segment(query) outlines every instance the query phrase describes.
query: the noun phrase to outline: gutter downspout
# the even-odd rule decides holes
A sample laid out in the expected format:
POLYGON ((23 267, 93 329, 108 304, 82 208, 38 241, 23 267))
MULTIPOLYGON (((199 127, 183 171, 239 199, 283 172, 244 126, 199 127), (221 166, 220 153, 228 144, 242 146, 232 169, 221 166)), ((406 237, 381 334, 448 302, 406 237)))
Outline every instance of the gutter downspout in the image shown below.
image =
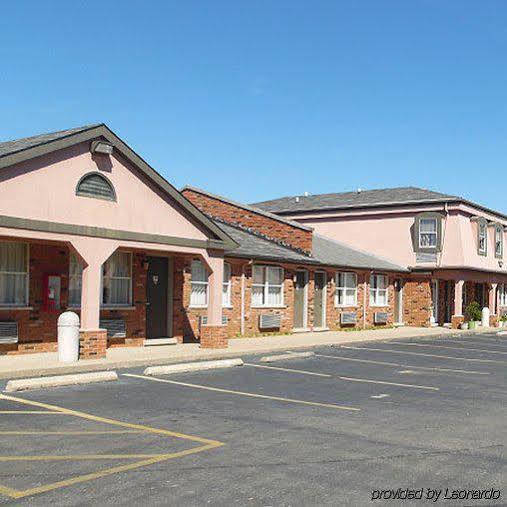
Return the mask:
POLYGON ((447 225, 449 212, 448 207, 448 203, 446 202, 444 203, 445 223, 443 229, 441 243, 441 250, 439 254, 439 259, 437 265, 437 267, 441 267, 442 262, 443 250, 445 242, 445 240, 447 225))
MULTIPOLYGON (((241 291, 240 314, 240 330, 241 336, 244 336, 245 330, 245 264, 242 265, 241 282, 241 291)), ((254 261, 250 261, 249 264, 253 262, 254 261)))

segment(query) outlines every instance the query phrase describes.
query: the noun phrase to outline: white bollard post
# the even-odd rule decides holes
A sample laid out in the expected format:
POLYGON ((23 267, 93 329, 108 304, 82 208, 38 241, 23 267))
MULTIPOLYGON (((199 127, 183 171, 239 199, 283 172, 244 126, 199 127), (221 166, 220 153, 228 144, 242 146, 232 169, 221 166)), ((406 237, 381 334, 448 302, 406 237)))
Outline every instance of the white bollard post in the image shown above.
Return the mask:
POLYGON ((74 362, 78 361, 79 355, 79 338, 80 320, 78 314, 68 311, 61 314, 58 319, 58 358, 60 362, 74 362))
POLYGON ((482 327, 489 327, 490 325, 490 310, 488 307, 484 307, 482 310, 482 327))

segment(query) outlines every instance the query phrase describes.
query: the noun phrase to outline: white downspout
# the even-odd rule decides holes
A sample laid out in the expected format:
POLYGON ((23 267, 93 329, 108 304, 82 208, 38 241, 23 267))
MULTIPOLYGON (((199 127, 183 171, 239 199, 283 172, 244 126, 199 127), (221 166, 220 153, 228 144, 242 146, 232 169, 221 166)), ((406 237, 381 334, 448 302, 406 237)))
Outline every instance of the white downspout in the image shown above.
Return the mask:
POLYGON ((240 330, 241 336, 244 336, 245 330, 245 264, 242 265, 241 282, 241 291, 240 314, 240 330))
POLYGON ((366 322, 367 306, 366 308, 367 300, 367 294, 368 280, 373 272, 374 271, 369 272, 371 273, 365 272, 365 278, 363 288, 363 329, 367 328, 366 327, 366 322))

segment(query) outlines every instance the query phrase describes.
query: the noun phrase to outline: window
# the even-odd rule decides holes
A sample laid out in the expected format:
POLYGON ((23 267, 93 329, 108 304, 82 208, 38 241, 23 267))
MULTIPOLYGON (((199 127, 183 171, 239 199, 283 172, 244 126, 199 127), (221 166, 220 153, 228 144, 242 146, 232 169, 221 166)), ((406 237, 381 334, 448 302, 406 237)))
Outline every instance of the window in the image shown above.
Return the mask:
POLYGON ((436 218, 421 218, 419 222, 419 248, 437 248, 437 237, 438 233, 437 231, 438 227, 436 218))
POLYGON ((129 306, 131 303, 131 254, 128 252, 117 251, 111 255, 107 261, 103 265, 102 290, 102 304, 106 306, 129 306))
POLYGON ((231 305, 231 266, 228 262, 224 262, 223 283, 223 289, 222 306, 226 307, 230 307, 231 305))
POLYGON ((504 229, 502 225, 497 225, 495 228, 495 257, 501 259, 503 256, 503 243, 504 229))
POLYGON ((202 262, 198 260, 193 260, 191 266, 191 287, 190 306, 195 307, 203 307, 207 306, 208 300, 208 273, 202 262))
POLYGON ((83 271, 83 266, 73 252, 72 254, 71 252, 69 262, 69 286, 68 305, 74 307, 79 307, 81 303, 82 273, 83 271))
POLYGON ((15 242, 0 242, 0 306, 26 306, 28 303, 28 245, 23 243, 15 242))
POLYGON ((479 255, 487 255, 487 224, 486 220, 479 220, 478 225, 478 251, 479 255))
POLYGON ((336 281, 335 302, 335 306, 353 306, 357 305, 357 276, 355 273, 343 272, 337 272, 335 280, 336 281))
POLYGON ((265 266, 253 265, 253 272, 252 295, 252 306, 256 307, 265 306, 270 307, 283 305, 283 268, 274 266, 265 266))
POLYGON ((83 176, 79 181, 76 188, 76 195, 112 201, 116 201, 116 195, 113 186, 106 177, 99 173, 89 173, 83 176))
POLYGON ((370 306, 388 306, 388 283, 387 276, 383 275, 371 275, 370 280, 370 306))
POLYGON ((501 284, 498 286, 499 300, 499 306, 503 307, 507 307, 507 284, 501 284))

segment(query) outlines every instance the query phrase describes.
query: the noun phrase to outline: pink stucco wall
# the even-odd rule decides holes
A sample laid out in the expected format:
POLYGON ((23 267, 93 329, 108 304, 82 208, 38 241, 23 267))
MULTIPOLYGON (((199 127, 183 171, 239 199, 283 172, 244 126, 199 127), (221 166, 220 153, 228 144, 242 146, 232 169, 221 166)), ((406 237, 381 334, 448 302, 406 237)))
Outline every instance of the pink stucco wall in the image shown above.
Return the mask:
POLYGON ((0 175, 0 214, 17 217, 81 225, 102 227, 119 230, 165 235, 193 239, 205 239, 210 236, 180 209, 178 205, 147 181, 145 177, 127 161, 117 156, 92 155, 89 150, 89 143, 83 143, 66 149, 3 169, 0 175), (117 194, 117 202, 113 202, 75 195, 76 186, 81 176, 92 171, 99 171, 111 181, 117 194))

